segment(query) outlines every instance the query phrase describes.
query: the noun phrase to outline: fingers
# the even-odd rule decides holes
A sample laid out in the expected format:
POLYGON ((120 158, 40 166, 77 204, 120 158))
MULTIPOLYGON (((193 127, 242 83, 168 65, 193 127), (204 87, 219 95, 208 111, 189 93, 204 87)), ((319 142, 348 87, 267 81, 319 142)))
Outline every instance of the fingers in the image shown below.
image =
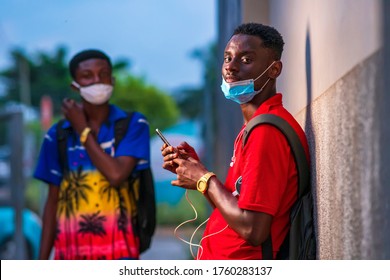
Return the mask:
POLYGON ((171 161, 179 166, 184 162, 182 161, 186 161, 187 160, 183 159, 176 157, 177 158, 173 158, 171 161))
POLYGON ((172 180, 171 183, 172 186, 180 186, 179 180, 172 180))
POLYGON ((171 171, 171 172, 176 174, 176 168, 179 166, 172 161, 167 161, 162 164, 163 169, 167 169, 165 170, 171 171))
POLYGON ((172 180, 171 183, 172 186, 175 186, 187 189, 196 189, 196 182, 194 182, 194 181, 179 175, 178 175, 176 179, 177 180, 172 180))
POLYGON ((189 151, 195 151, 193 150, 195 149, 186 142, 184 141, 182 142, 178 145, 179 150, 180 149, 182 149, 188 152, 189 151))
POLYGON ((62 105, 66 107, 70 107, 74 105, 75 105, 76 101, 75 103, 75 100, 68 98, 64 98, 62 102, 62 105))
POLYGON ((166 162, 170 162, 177 158, 179 158, 179 155, 176 153, 170 153, 163 157, 163 161, 166 162))
POLYGON ((66 116, 67 113, 69 109, 69 99, 64 99, 62 102, 61 106, 61 110, 64 115, 66 116))
POLYGON ((160 151, 164 152, 162 151, 166 150, 164 149, 168 147, 167 144, 166 145, 165 143, 161 146, 160 151))
POLYGON ((179 144, 183 147, 192 147, 185 141, 184 141, 179 144))
POLYGON ((163 158, 164 161, 171 161, 176 158, 183 158, 179 151, 175 148, 171 146, 165 146, 165 144, 161 147, 161 151, 163 158))
MULTIPOLYGON (((185 149, 181 146, 180 145, 176 147, 176 148, 172 146, 168 146, 168 145, 164 143, 161 147, 160 149, 165 161, 172 160, 176 158, 178 158, 187 159, 189 155, 187 153, 185 149)), ((182 142, 182 144, 184 143, 186 142, 182 142)), ((187 144, 186 144, 187 146, 189 145, 187 144)))
POLYGON ((184 159, 191 157, 197 160, 199 160, 199 158, 194 148, 188 144, 188 143, 184 141, 185 142, 180 143, 180 144, 177 148, 179 149, 181 157, 184 159))
POLYGON ((65 114, 67 113, 75 107, 79 107, 75 100, 67 98, 63 99, 61 108, 63 113, 65 114))
POLYGON ((176 151, 175 150, 172 146, 169 146, 164 143, 161 148, 162 155, 165 156, 168 154, 170 154, 176 151))
POLYGON ((169 159, 169 160, 174 162, 175 163, 180 166, 183 162, 188 161, 193 162, 191 163, 195 163, 199 162, 199 161, 189 156, 185 158, 179 157, 174 157, 169 159))

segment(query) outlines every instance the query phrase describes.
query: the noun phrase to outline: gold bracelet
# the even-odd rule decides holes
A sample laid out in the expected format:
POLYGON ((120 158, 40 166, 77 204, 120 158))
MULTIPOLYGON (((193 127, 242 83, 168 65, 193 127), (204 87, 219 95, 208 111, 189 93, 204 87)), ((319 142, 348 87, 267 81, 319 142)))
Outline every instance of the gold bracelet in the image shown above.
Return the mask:
POLYGON ((80 136, 80 141, 82 145, 84 145, 90 132, 91 132, 91 128, 89 127, 85 127, 82 132, 80 136))

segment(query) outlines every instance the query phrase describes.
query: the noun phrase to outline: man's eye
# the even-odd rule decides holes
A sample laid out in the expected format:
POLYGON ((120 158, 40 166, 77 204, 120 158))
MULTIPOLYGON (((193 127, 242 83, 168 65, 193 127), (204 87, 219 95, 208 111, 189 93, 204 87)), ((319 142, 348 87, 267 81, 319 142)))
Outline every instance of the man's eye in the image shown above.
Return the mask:
POLYGON ((231 61, 231 58, 229 57, 224 57, 224 62, 227 63, 231 61))
POLYGON ((101 78, 107 78, 111 76, 112 75, 108 72, 101 72, 100 75, 101 78))
POLYGON ((80 77, 83 79, 88 79, 92 77, 91 73, 87 72, 82 72, 84 73, 81 73, 80 77))
POLYGON ((251 63, 252 60, 250 58, 244 57, 243 59, 242 57, 242 62, 246 64, 251 63))

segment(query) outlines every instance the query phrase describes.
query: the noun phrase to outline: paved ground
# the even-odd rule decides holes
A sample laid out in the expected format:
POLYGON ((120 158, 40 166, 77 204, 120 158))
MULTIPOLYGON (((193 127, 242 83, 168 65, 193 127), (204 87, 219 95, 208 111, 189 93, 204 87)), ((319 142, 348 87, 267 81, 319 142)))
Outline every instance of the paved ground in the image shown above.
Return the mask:
MULTIPOLYGON (((151 248, 143 254, 141 255, 140 260, 183 260, 192 259, 191 253, 188 245, 180 240, 174 236, 174 228, 165 228, 157 227, 154 238, 153 239, 151 248)), ((190 237, 192 232, 183 233, 185 237, 190 237)))

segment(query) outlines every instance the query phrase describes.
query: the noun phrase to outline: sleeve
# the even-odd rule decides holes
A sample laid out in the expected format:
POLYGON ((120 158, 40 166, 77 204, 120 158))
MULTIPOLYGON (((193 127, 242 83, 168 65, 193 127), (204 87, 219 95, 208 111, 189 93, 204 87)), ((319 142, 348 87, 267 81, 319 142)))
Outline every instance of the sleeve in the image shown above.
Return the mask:
POLYGON ((245 160, 242 175, 242 186, 238 204, 240 208, 255 211, 263 212, 274 216, 277 213, 284 195, 288 186, 289 171, 291 162, 294 160, 289 146, 287 140, 282 133, 276 128, 270 125, 262 125, 255 128, 252 132, 244 148, 244 156, 245 160))
POLYGON ((145 116, 138 112, 134 112, 130 123, 125 136, 119 144, 115 153, 115 157, 124 156, 131 156, 140 160, 139 161, 136 170, 141 170, 150 167, 150 140, 149 125, 145 116))
POLYGON ((58 186, 60 186, 61 181, 63 176, 59 161, 58 149, 56 133, 56 125, 53 125, 48 131, 44 137, 34 174, 35 178, 44 182, 58 186))

